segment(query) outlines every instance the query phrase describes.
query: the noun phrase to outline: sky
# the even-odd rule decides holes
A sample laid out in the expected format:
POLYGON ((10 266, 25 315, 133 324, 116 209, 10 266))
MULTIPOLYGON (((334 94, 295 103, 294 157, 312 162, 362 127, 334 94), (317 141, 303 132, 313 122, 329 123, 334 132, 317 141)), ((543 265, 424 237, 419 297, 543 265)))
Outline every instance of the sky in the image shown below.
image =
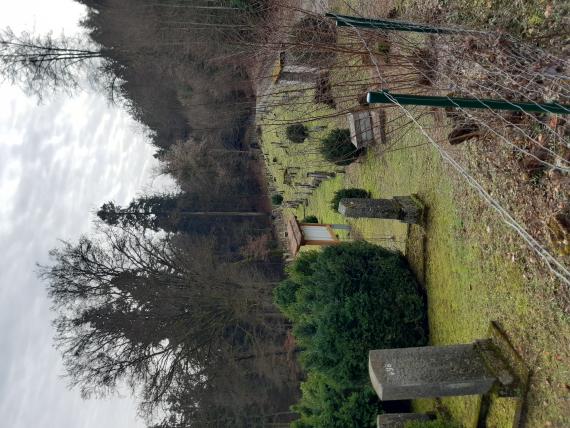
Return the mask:
MULTIPOLYGON (((0 247, 2 254, 0 262, 0 411, 2 428, 138 428, 145 425, 136 416, 136 407, 126 390, 119 396, 103 400, 81 400, 78 390, 68 390, 60 356, 53 346, 52 314, 44 285, 37 277, 36 263, 45 264, 49 262, 48 251, 58 245, 58 239, 74 241, 83 233, 89 232, 96 208, 110 199, 123 204, 141 193, 171 188, 172 182, 156 174, 157 162, 152 156, 154 150, 150 145, 142 127, 116 106, 110 106, 102 95, 86 90, 72 96, 60 95, 47 98, 40 104, 16 88, 0 82, 0 247)), ((70 0, 19 0, 15 2, 2 0, 0 4, 0 28, 11 27, 17 32, 22 30, 71 34, 79 32, 78 22, 85 10, 70 0)))

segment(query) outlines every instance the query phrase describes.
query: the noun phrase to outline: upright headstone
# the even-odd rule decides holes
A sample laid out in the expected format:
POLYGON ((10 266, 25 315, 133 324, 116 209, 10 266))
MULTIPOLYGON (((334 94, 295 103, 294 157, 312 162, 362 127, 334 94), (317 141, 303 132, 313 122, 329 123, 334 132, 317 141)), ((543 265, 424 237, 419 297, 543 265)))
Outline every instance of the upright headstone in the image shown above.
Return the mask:
POLYGON ((377 416, 377 428, 405 428, 406 423, 412 421, 427 421, 431 419, 429 415, 420 413, 388 413, 382 414, 377 416))
POLYGON ((278 82, 299 83, 312 83, 314 84, 319 76, 319 69, 304 62, 298 58, 285 52, 281 52, 280 59, 281 69, 278 78, 278 82))
POLYGON ((347 114, 352 144, 358 149, 363 147, 367 147, 374 143, 374 135, 372 117, 370 111, 366 110, 361 110, 347 114))
POLYGON ((356 218, 369 218, 392 219, 411 224, 415 224, 420 222, 422 213, 422 206, 416 199, 410 196, 396 196, 392 199, 345 198, 341 200, 338 209, 339 213, 347 217, 356 218))
POLYGON ((395 349, 377 350, 369 351, 369 373, 372 384, 379 398, 384 401, 413 399, 425 397, 432 397, 485 394, 498 382, 505 384, 515 382, 511 375, 493 354, 493 350, 487 346, 485 341, 480 343, 443 346, 433 346, 395 349))
POLYGON ((303 72, 288 70, 283 70, 280 75, 279 82, 286 83, 307 83, 311 84, 315 83, 318 77, 318 73, 307 72, 303 72))
POLYGON ((336 175, 336 173, 332 172, 327 172, 317 171, 313 171, 315 172, 311 172, 307 173, 307 177, 319 178, 324 179, 334 178, 336 175))

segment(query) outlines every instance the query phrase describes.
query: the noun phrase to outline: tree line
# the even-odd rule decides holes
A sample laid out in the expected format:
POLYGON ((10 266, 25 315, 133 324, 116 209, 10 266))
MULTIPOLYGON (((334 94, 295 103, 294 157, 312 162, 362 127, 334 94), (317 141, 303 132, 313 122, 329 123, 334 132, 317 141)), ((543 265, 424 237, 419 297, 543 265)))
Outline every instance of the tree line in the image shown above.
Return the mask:
POLYGON ((181 189, 174 195, 144 195, 121 207, 111 200, 100 207, 94 232, 51 251, 52 263, 40 269, 55 310, 56 343, 62 354, 69 380, 86 397, 108 395, 127 384, 139 399, 141 415, 154 427, 266 426, 284 424, 294 418, 288 407, 297 399, 300 373, 294 358, 298 350, 289 333, 290 326, 272 303, 272 288, 282 277, 282 263, 271 223, 270 206, 261 172, 262 164, 247 142, 252 128, 251 114, 255 99, 249 74, 246 44, 256 34, 252 27, 265 11, 264 1, 76 0, 88 7, 83 23, 90 40, 15 32, 5 29, 0 36, 0 73, 29 92, 43 98, 63 88, 71 92, 89 80, 113 102, 121 103, 140 122, 147 126, 164 174, 172 174, 181 189))
POLYGON ((99 212, 100 222, 94 235, 81 237, 76 243, 65 242, 51 252, 52 264, 41 268, 41 274, 48 284, 48 291, 56 312, 56 344, 62 353, 65 367, 72 385, 79 388, 84 397, 107 395, 123 385, 129 385, 141 400, 141 411, 149 421, 159 408, 168 415, 159 426, 217 426, 202 422, 214 415, 234 424, 251 415, 272 414, 287 407, 287 396, 294 389, 295 377, 291 375, 291 358, 296 350, 284 348, 289 326, 271 303, 271 278, 253 265, 226 261, 224 255, 214 252, 215 238, 153 230, 157 226, 153 214, 133 216, 131 210, 109 217, 110 205, 106 203, 99 212))

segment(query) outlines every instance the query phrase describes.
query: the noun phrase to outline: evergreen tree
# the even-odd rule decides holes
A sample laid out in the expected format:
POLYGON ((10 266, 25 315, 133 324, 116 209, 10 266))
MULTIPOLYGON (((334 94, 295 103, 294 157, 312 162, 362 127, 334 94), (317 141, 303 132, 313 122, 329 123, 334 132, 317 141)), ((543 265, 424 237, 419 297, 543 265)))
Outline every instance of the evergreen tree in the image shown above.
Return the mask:
POLYGON ((156 231, 160 229, 171 230, 173 225, 171 220, 177 205, 177 197, 170 195, 153 195, 151 196, 146 196, 132 200, 127 207, 122 207, 116 204, 112 201, 103 204, 97 212, 97 216, 108 225, 112 226, 131 227, 156 231))

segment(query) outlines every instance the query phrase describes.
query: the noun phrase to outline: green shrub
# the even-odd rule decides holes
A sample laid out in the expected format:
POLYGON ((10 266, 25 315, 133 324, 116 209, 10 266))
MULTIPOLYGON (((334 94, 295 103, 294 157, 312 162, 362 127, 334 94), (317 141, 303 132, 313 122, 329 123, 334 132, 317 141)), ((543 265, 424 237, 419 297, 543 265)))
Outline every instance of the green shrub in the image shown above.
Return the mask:
POLYGON ((289 309, 292 309, 296 299, 295 295, 298 288, 299 288, 299 284, 289 279, 285 279, 274 291, 274 301, 286 315, 290 318, 294 318, 296 315, 288 313, 289 309))
POLYGON ((376 46, 376 52, 386 55, 390 53, 391 46, 389 41, 387 40, 381 40, 376 43, 375 48, 376 46))
POLYGON ((283 201, 283 196, 280 194, 274 194, 273 196, 272 194, 271 200, 273 205, 281 205, 281 204, 283 201))
POLYGON ((351 242, 329 247, 321 251, 302 252, 288 270, 288 278, 275 289, 274 299, 276 304, 293 323, 293 334, 302 350, 300 360, 309 376, 303 385, 301 401, 292 408, 301 416, 292 426, 297 428, 314 427, 372 427, 376 416, 380 410, 380 404, 369 383, 367 364, 368 350, 375 349, 420 346, 426 344, 425 323, 425 307, 414 278, 404 258, 399 254, 365 242, 351 242))
POLYGON ((275 302, 293 322, 293 332, 298 342, 304 349, 300 357, 307 370, 322 373, 337 387, 355 388, 368 384, 367 359, 368 351, 372 349, 417 346, 425 343, 424 321, 425 311, 423 300, 418 291, 415 280, 402 256, 378 246, 363 242, 353 242, 329 247, 321 252, 307 252, 300 254, 289 271, 289 278, 277 287, 275 302))
POLYGON ((443 419, 439 418, 434 420, 428 421, 410 421, 405 424, 405 428, 462 428, 462 425, 454 421, 447 419, 443 419))
POLYGON ((370 193, 364 189, 356 188, 348 188, 346 189, 342 189, 336 192, 335 193, 333 198, 330 204, 331 208, 336 212, 341 199, 346 198, 370 198, 370 193))
POLYGON ((301 384, 302 400, 291 408, 301 417, 290 425, 293 428, 317 427, 322 428, 359 428, 375 427, 375 416, 381 411, 378 398, 372 388, 368 385, 358 390, 346 390, 340 391, 330 384, 325 376, 317 373, 310 373, 306 381, 301 384))
POLYGON ((356 149, 351 141, 349 129, 337 129, 332 130, 321 142, 320 150, 325 159, 339 165, 347 165, 351 163, 362 153, 363 149, 356 149))
POLYGON ((307 216, 301 220, 301 223, 309 223, 318 224, 319 222, 318 218, 317 217, 313 215, 308 215, 310 216, 307 216))
POLYGON ((306 126, 300 123, 294 123, 296 124, 289 125, 286 129, 286 135, 289 140, 294 143, 303 143, 308 136, 308 130, 306 126))

